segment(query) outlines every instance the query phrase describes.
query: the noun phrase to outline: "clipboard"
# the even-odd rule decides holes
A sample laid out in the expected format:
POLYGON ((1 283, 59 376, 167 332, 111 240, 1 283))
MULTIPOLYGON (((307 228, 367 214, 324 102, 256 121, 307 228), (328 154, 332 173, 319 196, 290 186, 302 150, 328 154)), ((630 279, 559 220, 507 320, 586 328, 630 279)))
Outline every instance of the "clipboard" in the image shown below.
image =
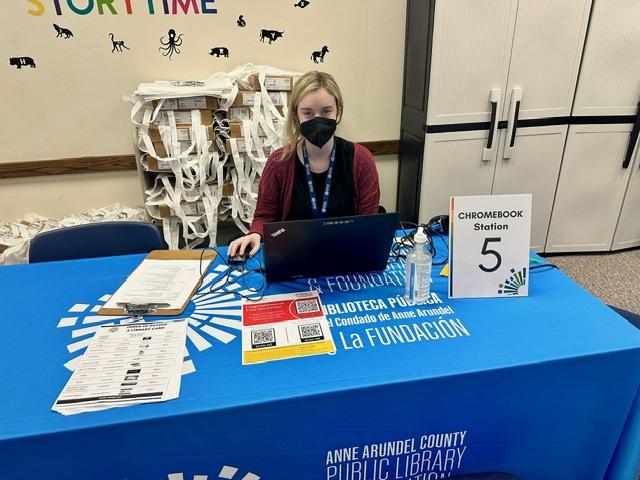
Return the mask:
MULTIPOLYGON (((121 316, 119 315, 130 316, 156 316, 179 315, 185 310, 191 299, 200 287, 202 283, 202 279, 212 264, 217 254, 215 251, 190 250, 152 250, 145 258, 127 278, 129 278, 142 264, 146 260, 164 260, 168 261, 177 260, 210 260, 199 279, 194 286, 183 305, 179 308, 162 308, 163 304, 157 303, 152 304, 134 305, 134 307, 147 307, 146 309, 140 308, 134 312, 124 306, 115 308, 108 308, 103 306, 97 313, 98 315, 121 316)), ((124 282, 112 296, 115 297, 124 284, 124 282)))

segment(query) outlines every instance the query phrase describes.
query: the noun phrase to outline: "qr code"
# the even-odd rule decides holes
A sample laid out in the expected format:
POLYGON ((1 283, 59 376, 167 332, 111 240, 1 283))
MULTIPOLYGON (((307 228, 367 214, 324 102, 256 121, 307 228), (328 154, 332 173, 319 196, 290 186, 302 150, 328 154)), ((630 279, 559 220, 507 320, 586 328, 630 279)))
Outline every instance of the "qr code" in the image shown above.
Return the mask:
POLYGON ((275 336, 275 330, 272 328, 268 328, 270 329, 256 330, 251 331, 251 340, 252 348, 262 348, 274 346, 276 345, 275 336))
POLYGON ((322 329, 319 323, 314 323, 312 324, 298 325, 300 336, 301 342, 309 342, 323 340, 324 336, 322 332, 322 329))
POLYGON ((297 314, 301 314, 312 313, 320 312, 320 307, 317 299, 313 299, 309 300, 300 300, 295 302, 297 314))

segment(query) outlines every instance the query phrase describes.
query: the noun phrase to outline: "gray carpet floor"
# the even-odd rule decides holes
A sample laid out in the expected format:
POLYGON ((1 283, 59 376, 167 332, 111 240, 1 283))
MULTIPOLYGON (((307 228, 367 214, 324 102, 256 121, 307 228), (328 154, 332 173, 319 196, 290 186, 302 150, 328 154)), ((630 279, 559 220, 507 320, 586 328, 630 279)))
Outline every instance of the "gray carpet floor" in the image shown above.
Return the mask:
POLYGON ((545 256, 547 261, 556 265, 564 272, 604 302, 635 313, 640 313, 640 248, 626 251, 601 254, 587 254, 583 255, 573 254, 567 255, 545 256))

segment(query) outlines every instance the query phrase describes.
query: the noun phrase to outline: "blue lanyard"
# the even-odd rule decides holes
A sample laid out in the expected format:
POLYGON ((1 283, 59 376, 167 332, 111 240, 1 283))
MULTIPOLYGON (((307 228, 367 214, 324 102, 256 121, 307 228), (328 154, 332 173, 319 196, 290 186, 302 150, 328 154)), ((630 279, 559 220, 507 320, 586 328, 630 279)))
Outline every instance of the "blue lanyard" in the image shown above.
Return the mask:
POLYGON ((326 216, 332 179, 333 171, 335 163, 335 159, 336 143, 334 138, 334 142, 330 157, 329 168, 327 172, 327 176, 324 189, 321 211, 318 210, 317 200, 314 187, 306 145, 303 143, 302 148, 304 164, 308 188, 311 202, 312 214, 314 218, 323 218, 326 216))

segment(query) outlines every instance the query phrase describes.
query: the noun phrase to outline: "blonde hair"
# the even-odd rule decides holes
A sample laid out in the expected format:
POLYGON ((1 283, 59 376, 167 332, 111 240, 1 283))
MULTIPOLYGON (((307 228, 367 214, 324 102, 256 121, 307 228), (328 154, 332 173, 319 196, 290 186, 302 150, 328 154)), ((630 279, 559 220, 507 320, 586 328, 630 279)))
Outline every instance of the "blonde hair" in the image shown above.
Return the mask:
POLYGON ((326 89, 336 100, 337 114, 342 118, 343 106, 343 98, 340 90, 334 78, 328 73, 317 71, 309 71, 300 77, 296 82, 291 93, 288 106, 288 112, 285 124, 283 139, 283 153, 281 158, 285 159, 296 150, 298 144, 303 138, 300 131, 300 125, 297 116, 297 109, 300 103, 305 96, 322 88, 326 89))

